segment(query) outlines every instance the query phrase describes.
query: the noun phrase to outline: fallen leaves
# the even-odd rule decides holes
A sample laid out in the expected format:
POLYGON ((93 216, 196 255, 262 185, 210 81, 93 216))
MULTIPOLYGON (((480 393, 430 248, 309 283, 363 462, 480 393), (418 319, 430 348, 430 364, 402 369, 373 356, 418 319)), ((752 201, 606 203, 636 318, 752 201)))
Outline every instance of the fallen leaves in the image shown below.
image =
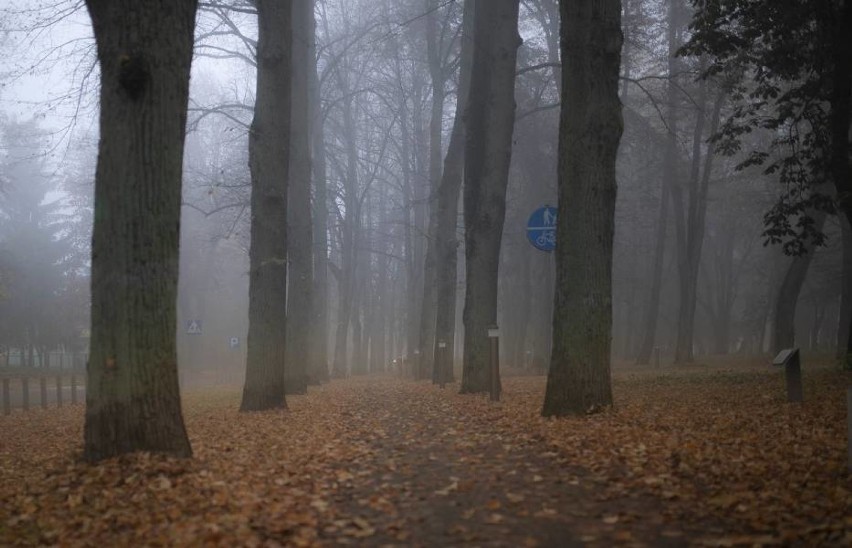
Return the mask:
POLYGON ((183 460, 141 453, 91 466, 77 461, 82 437, 81 408, 16 413, 0 419, 0 545, 295 545, 379 544, 428 545, 459 544, 558 545, 568 538, 599 545, 688 541, 710 546, 781 544, 847 544, 852 542, 852 484, 845 470, 845 414, 842 375, 827 371, 805 372, 807 402, 792 407, 783 401, 783 382, 775 372, 694 372, 615 376, 616 408, 591 417, 554 420, 539 417, 544 378, 504 378, 504 398, 500 404, 419 383, 386 378, 339 381, 290 399, 290 412, 239 414, 237 390, 208 390, 186 396, 184 410, 196 458, 183 460))

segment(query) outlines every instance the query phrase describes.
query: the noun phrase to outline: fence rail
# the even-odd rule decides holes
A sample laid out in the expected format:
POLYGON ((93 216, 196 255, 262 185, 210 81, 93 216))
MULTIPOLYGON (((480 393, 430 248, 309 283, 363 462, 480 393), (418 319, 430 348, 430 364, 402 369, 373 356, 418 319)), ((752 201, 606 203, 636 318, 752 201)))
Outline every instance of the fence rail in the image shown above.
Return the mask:
POLYGON ((66 369, 53 368, 3 367, 0 371, 0 396, 4 415, 10 415, 13 408, 20 408, 27 412, 31 406, 31 394, 34 384, 38 386, 39 401, 41 408, 48 408, 51 402, 60 408, 66 401, 65 394, 69 395, 70 404, 74 405, 81 401, 81 392, 85 390, 85 370, 76 368, 66 369))

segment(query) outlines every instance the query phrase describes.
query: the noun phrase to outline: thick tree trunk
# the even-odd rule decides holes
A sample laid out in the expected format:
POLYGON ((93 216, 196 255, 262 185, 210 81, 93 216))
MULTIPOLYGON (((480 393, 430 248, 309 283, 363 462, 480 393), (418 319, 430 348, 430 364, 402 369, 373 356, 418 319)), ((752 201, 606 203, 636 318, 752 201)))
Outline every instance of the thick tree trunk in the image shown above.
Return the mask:
POLYGON ((842 282, 837 341, 837 357, 845 369, 852 369, 852 331, 852 228, 849 221, 844 217, 841 221, 843 250, 842 255, 842 271, 841 278, 842 282))
POLYGON ((465 123, 464 115, 470 86, 470 72, 473 48, 473 19, 476 0, 465 0, 464 4, 462 37, 456 110, 440 182, 437 191, 437 225, 435 239, 436 321, 434 354, 436 358, 432 376, 434 383, 450 382, 453 378, 453 359, 455 352, 455 331, 456 293, 458 263, 457 259, 458 243, 457 230, 459 198, 464 169, 465 123))
MULTIPOLYGON (((852 24, 852 2, 848 1, 840 3, 840 10, 833 30, 835 46, 833 50, 833 62, 834 66, 832 83, 830 126, 832 138, 832 157, 831 166, 832 176, 839 203, 840 214, 845 216, 847 223, 852 224, 852 163, 850 163, 850 125, 852 121, 852 68, 852 33, 848 32, 852 24)), ((848 318, 850 305, 844 310, 842 306, 840 311, 847 313, 847 318, 841 322, 841 327, 846 321, 846 353, 842 363, 846 369, 852 369, 852 319, 848 318)), ((847 258, 844 254, 844 274, 843 278, 844 292, 848 301, 852 278, 848 277, 847 258)))
POLYGON ((517 31, 519 0, 491 0, 486 9, 476 10, 474 18, 474 46, 470 88, 466 111, 467 127, 465 154, 464 199, 466 288, 464 314, 464 348, 462 393, 488 392, 492 382, 489 358, 488 328, 497 322, 498 267, 505 211, 505 202, 511 153, 515 111, 514 90, 517 50, 522 41, 517 31))
POLYGON ((95 205, 91 270, 91 340, 84 434, 84 458, 90 462, 138 450, 163 452, 186 457, 192 453, 183 422, 177 374, 176 320, 182 164, 196 6, 196 0, 135 2, 128 0, 86 0, 92 20, 101 72, 100 105, 100 137, 95 185, 95 205))
POLYGON ((623 128, 618 82, 622 41, 620 0, 561 0, 563 71, 563 84, 559 147, 559 212, 556 249, 557 273, 555 308, 553 318, 553 348, 543 410, 545 417, 586 413, 612 404, 610 361, 612 314, 612 258, 616 188, 615 168, 617 151, 623 128))
POLYGON ((249 138, 249 162, 252 182, 251 203, 252 218, 251 225, 249 306, 249 325, 247 343, 246 376, 240 411, 255 411, 286 407, 284 389, 287 271, 287 209, 290 144, 290 127, 291 15, 291 6, 274 0, 257 0, 258 26, 256 102, 249 138))
POLYGON ((313 275, 311 201, 311 159, 309 89, 309 70, 315 70, 309 45, 312 38, 309 31, 313 23, 312 0, 293 0, 292 5, 293 28, 292 45, 290 160, 290 172, 288 208, 288 276, 287 319, 285 383, 286 392, 292 394, 305 394, 307 390, 311 345, 313 275))

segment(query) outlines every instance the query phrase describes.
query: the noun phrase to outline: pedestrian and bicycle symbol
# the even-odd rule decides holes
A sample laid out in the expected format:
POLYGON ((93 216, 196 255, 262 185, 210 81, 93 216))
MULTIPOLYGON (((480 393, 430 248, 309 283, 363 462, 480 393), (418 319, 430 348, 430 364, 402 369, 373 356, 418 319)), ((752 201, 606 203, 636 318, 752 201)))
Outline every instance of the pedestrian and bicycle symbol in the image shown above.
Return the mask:
POLYGON ((556 234, 557 216, 558 210, 554 207, 546 206, 537 209, 530 215, 527 226, 527 237, 531 244, 538 249, 546 252, 550 252, 554 250, 556 246, 556 234))

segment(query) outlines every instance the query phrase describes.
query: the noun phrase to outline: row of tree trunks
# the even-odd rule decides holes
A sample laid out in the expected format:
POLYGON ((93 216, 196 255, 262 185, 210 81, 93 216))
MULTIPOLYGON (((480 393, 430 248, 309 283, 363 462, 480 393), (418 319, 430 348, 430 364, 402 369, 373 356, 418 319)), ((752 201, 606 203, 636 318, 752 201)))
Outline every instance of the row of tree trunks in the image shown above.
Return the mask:
POLYGON ((517 52, 521 42, 518 32, 519 0, 493 0, 488 3, 487 9, 477 9, 474 18, 474 47, 471 71, 471 80, 466 112, 467 127, 464 174, 464 205, 466 285, 464 316, 464 359, 461 393, 488 392, 494 382, 499 387, 499 379, 493 380, 489 357, 488 329, 497 322, 498 271, 515 113, 514 88, 517 52))
POLYGON ((559 196, 556 259, 556 290, 553 320, 553 347, 542 415, 553 416, 585 413, 611 405, 610 351, 612 318, 612 258, 616 188, 615 168, 617 151, 623 128, 619 90, 620 53, 623 40, 620 23, 621 5, 620 0, 560 0, 563 71, 560 122, 558 180, 559 196))
POLYGON ((249 139, 249 163, 252 181, 249 307, 249 325, 247 343, 246 377, 240 410, 251 411, 286 407, 284 386, 287 278, 287 210, 290 145, 290 78, 292 58, 291 5, 272 0, 257 0, 258 24, 256 101, 249 139))

